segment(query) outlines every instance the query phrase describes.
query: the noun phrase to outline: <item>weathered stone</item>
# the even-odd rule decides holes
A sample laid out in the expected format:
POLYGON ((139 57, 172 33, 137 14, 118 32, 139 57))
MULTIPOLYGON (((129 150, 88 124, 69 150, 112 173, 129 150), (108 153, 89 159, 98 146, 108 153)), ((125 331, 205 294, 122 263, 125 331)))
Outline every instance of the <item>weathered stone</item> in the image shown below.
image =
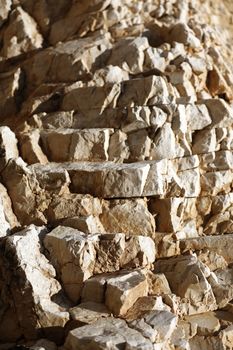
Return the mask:
POLYGON ((46 212, 46 216, 50 222, 55 224, 60 222, 64 219, 67 219, 75 217, 83 217, 92 215, 97 217, 102 211, 101 200, 100 200, 89 195, 82 195, 71 193, 65 193, 62 197, 58 196, 54 196, 51 201, 46 212))
POLYGON ((100 217, 100 219, 107 233, 108 232, 122 232, 127 233, 131 235, 138 235, 153 236, 155 229, 155 223, 153 217, 148 210, 146 202, 144 199, 134 199, 129 200, 113 200, 105 201, 103 207, 103 211, 100 217))
POLYGON ((105 297, 105 303, 108 308, 115 316, 120 315, 124 315, 136 301, 140 297, 146 296, 148 292, 148 286, 146 276, 139 270, 111 278, 107 281, 107 285, 105 297))
POLYGON ((109 150, 108 152, 110 161, 120 162, 124 162, 125 160, 129 158, 130 152, 129 147, 127 143, 127 135, 123 132, 119 130, 118 130, 111 135, 109 145, 109 150))
POLYGON ((0 27, 1 27, 3 23, 7 20, 9 12, 11 8, 12 2, 11 0, 3 0, 1 1, 0 18, 0 27))
POLYGON ((7 189, 12 202, 13 210, 19 221, 22 225, 34 223, 40 225, 46 223, 46 219, 42 212, 47 208, 47 202, 46 197, 44 191, 40 188, 39 184, 35 178, 34 174, 28 169, 25 163, 20 157, 16 159, 11 159, 3 170, 1 174, 2 175, 3 183, 7 189))
POLYGON ((41 148, 39 143, 40 141, 40 135, 39 130, 35 129, 29 133, 26 133, 22 135, 20 135, 20 142, 19 140, 20 146, 20 151, 23 159, 29 164, 39 163, 44 164, 48 163, 48 160, 46 156, 43 152, 41 148))
POLYGON ((136 74, 143 71, 144 55, 144 51, 150 46, 146 37, 140 37, 138 38, 134 39, 129 38, 120 40, 113 48, 108 63, 112 65, 118 66, 132 74, 136 74))
POLYGON ((20 93, 22 93, 23 83, 23 73, 21 68, 17 68, 0 74, 0 80, 1 86, 0 95, 1 117, 2 118, 13 115, 19 110, 20 100, 20 93))
POLYGON ((143 318, 138 320, 133 321, 130 325, 135 329, 139 331, 142 335, 150 339, 154 343, 161 343, 164 341, 169 340, 172 334, 176 327, 177 321, 177 316, 176 316, 170 312, 161 310, 155 310, 145 314, 143 318))
POLYGON ((120 164, 109 163, 100 164, 96 163, 83 163, 72 165, 69 171, 71 178, 72 186, 75 192, 80 193, 88 193, 96 196, 100 196, 106 198, 123 197, 138 197, 142 196, 145 184, 150 167, 149 164, 144 163, 120 164))
POLYGON ((72 320, 76 321, 76 324, 80 326, 91 324, 102 318, 105 318, 110 316, 110 314, 108 310, 104 305, 99 303, 88 302, 86 303, 82 303, 77 306, 72 308, 69 310, 72 320))
POLYGON ((85 237, 85 234, 72 228, 62 227, 58 227, 45 237, 44 243, 50 254, 51 260, 58 272, 62 281, 65 290, 70 299, 75 302, 79 299, 83 281, 93 275, 96 256, 95 243, 99 237, 97 235, 85 237))
POLYGON ((155 258, 155 247, 153 247, 153 241, 148 237, 144 237, 140 236, 127 239, 124 234, 118 234, 86 235, 79 231, 72 228, 64 227, 60 226, 55 229, 45 237, 45 245, 49 252, 53 263, 61 277, 64 288, 71 300, 75 302, 79 299, 84 280, 86 280, 94 274, 104 273, 117 271, 125 267, 130 266, 134 267, 147 265, 154 262, 155 258))
POLYGON ((185 199, 177 198, 167 198, 165 199, 151 199, 149 203, 149 209, 154 216, 155 214, 156 220, 156 227, 159 232, 175 232, 179 231, 183 229, 187 222, 197 217, 196 204, 196 198, 183 198, 185 199))
POLYGON ((186 321, 190 323, 191 327, 196 327, 197 329, 197 334, 200 335, 207 336, 219 331, 220 327, 220 323, 218 319, 214 314, 213 312, 208 312, 202 314, 187 316, 185 318, 186 321))
MULTIPOLYGON (((6 238, 2 242, 2 248, 5 253, 2 258, 1 271, 1 279, 6 283, 2 288, 6 288, 5 292, 8 299, 9 306, 13 303, 18 320, 18 324, 23 335, 28 339, 33 339, 38 335, 39 329, 49 327, 63 327, 69 318, 68 313, 57 303, 51 299, 53 297, 61 291, 61 287, 59 283, 55 278, 56 273, 52 266, 41 252, 41 247, 39 238, 39 234, 43 234, 43 229, 36 229, 33 225, 28 228, 14 235, 6 238)), ((0 337, 4 340, 4 332, 0 337)))
POLYGON ((205 100, 204 102, 206 105, 209 111, 212 121, 212 126, 215 127, 231 127, 233 122, 233 112, 229 105, 222 99, 211 99, 209 100, 205 100))
POLYGON ((10 159, 14 159, 18 158, 19 155, 17 145, 17 141, 15 135, 10 129, 10 128, 6 126, 2 126, 1 128, 0 126, 0 150, 1 154, 0 163, 0 168, 2 169, 7 163, 10 159))
MULTIPOLYGON (((196 256, 191 255, 186 257, 182 256, 171 259, 162 264, 161 265, 161 261, 156 263, 155 267, 155 271, 164 273, 168 281, 172 291, 183 299, 184 305, 187 309, 185 312, 188 314, 194 314, 214 310, 217 308, 215 297, 215 295, 212 290, 208 278, 210 275, 210 270, 197 260, 196 256)), ((181 308, 182 311, 182 305, 181 308)))
POLYGON ((215 129, 207 130, 209 129, 205 130, 202 130, 195 134, 195 135, 192 142, 192 148, 193 154, 199 154, 213 152, 217 150, 216 137, 215 129))
POLYGON ((74 82, 83 77, 88 75, 92 66, 96 62, 98 67, 98 58, 110 47, 108 35, 104 36, 99 36, 97 35, 95 39, 95 43, 93 43, 93 39, 88 38, 77 40, 70 40, 63 43, 59 43, 53 48, 49 48, 38 53, 25 62, 25 69, 27 73, 27 77, 33 86, 38 86, 42 83, 51 82, 74 82))
POLYGON ((73 350, 79 348, 80 350, 85 349, 93 349, 93 345, 97 349, 103 349, 109 350, 114 348, 116 349, 123 344, 130 349, 147 350, 152 350, 153 346, 151 342, 147 339, 142 336, 139 332, 130 328, 124 320, 110 318, 106 318, 108 319, 98 320, 96 323, 76 329, 70 332, 66 340, 64 347, 67 349, 73 350))
POLYGON ((176 143, 174 134, 169 123, 165 123, 161 129, 157 134, 157 135, 154 140, 154 144, 150 155, 153 159, 157 160, 164 159, 170 159, 175 158, 176 154, 175 143, 176 143))
POLYGON ((59 162, 72 161, 103 161, 108 160, 108 151, 110 134, 114 131, 110 129, 98 129, 82 130, 64 129, 66 130, 52 131, 48 131, 42 132, 41 136, 44 150, 47 155, 51 161, 59 162), (60 142, 63 146, 62 150, 57 147, 60 142))
POLYGON ((192 48, 196 48, 200 46, 200 42, 198 38, 195 35, 193 31, 189 28, 187 24, 183 23, 177 23, 171 28, 170 35, 170 40, 173 41, 173 40, 184 44, 186 45, 190 45, 192 48))
POLYGON ((187 125, 189 130, 193 131, 198 130, 200 130, 210 125, 211 125, 212 121, 207 108, 204 104, 195 105, 193 104, 188 104, 185 108, 185 112, 187 120, 187 125))
POLYGON ((73 216, 75 217, 65 219, 61 221, 62 226, 65 226, 74 228, 79 230, 85 233, 93 233, 91 234, 98 233, 104 233, 106 232, 99 218, 92 215, 88 215, 90 216, 82 217, 84 216, 79 217, 73 216))
POLYGON ((36 23, 33 18, 29 16, 29 14, 24 11, 19 5, 11 13, 9 19, 9 24, 6 29, 4 33, 3 40, 3 49, 2 47, 3 56, 8 57, 12 57, 36 49, 41 48, 43 43, 43 38, 39 32, 36 23))

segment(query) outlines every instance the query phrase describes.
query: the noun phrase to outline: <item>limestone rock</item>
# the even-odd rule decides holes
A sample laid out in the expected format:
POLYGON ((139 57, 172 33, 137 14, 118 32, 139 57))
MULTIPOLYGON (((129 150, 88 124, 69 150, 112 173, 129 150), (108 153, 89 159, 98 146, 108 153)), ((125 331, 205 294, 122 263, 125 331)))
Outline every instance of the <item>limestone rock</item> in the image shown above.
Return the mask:
POLYGON ((155 225, 154 218, 148 210, 147 205, 145 200, 141 199, 129 200, 115 200, 105 201, 100 219, 107 232, 122 232, 127 233, 131 235, 138 235, 153 236, 155 229, 155 225))
POLYGON ((59 162, 66 161, 86 161, 90 160, 95 161, 103 161, 108 160, 108 151, 110 134, 114 131, 110 129, 102 129, 80 130, 66 129, 64 130, 43 132, 41 136, 44 150, 47 155, 51 161, 59 162), (63 144, 63 150, 57 149, 57 144, 59 143, 63 144))
POLYGON ((214 99, 208 100, 209 99, 205 100, 205 103, 209 111, 212 121, 212 126, 215 127, 228 127, 232 126, 233 116, 233 112, 232 110, 224 100, 220 99, 214 99))
POLYGON ((7 189, 12 202, 13 210, 21 224, 31 224, 32 222, 38 224, 44 224, 46 220, 42 212, 47 208, 45 195, 43 191, 40 187, 32 172, 28 169, 24 161, 20 158, 9 160, 8 164, 4 169, 1 175, 2 175, 3 183, 7 189))
MULTIPOLYGON (((4 288, 7 288, 4 293, 8 293, 8 308, 12 307, 18 318, 18 325, 22 334, 28 339, 34 339, 38 334, 40 328, 53 327, 63 327, 69 318, 68 313, 57 303, 50 299, 61 291, 61 287, 59 283, 55 278, 56 273, 52 266, 41 252, 41 248, 39 235, 43 233, 43 229, 37 229, 33 226, 25 230, 4 239, 1 244, 5 254, 2 258, 1 271, 1 279, 6 282, 4 288), (9 263, 11 267, 9 270, 9 263)), ((4 332, 0 338, 4 339, 4 332)))
POLYGON ((48 163, 48 160, 46 156, 43 152, 41 148, 39 143, 40 141, 40 135, 39 131, 36 129, 32 131, 34 132, 28 133, 24 133, 26 134, 21 135, 19 143, 20 143, 20 149, 22 156, 23 159, 29 164, 39 163, 44 164, 48 163))
POLYGON ((76 217, 76 216, 62 220, 62 226, 65 226, 74 228, 85 233, 91 233, 93 234, 97 232, 100 233, 104 233, 106 232, 99 218, 92 215, 90 215, 85 217, 86 216, 76 217))
POLYGON ((150 167, 149 164, 144 163, 120 164, 116 164, 110 162, 102 164, 92 163, 90 164, 86 163, 74 164, 69 170, 74 191, 78 193, 88 193, 97 196, 101 196, 105 198, 124 197, 140 197, 142 194, 150 167))
POLYGON ((26 13, 19 5, 11 12, 9 20, 9 24, 4 33, 3 41, 4 40, 2 52, 5 57, 12 57, 36 49, 41 48, 43 43, 43 38, 39 32, 36 23, 33 18, 26 13))
POLYGON ((130 73, 135 74, 139 73, 143 71, 144 55, 144 51, 150 46, 146 37, 136 38, 129 38, 120 40, 113 48, 108 63, 117 66, 119 66, 130 73))
POLYGON ((90 73, 90 68, 96 63, 98 67, 98 59, 107 49, 111 47, 108 36, 103 36, 97 35, 94 44, 91 38, 86 38, 79 40, 70 40, 66 42, 59 43, 53 48, 49 48, 38 53, 28 60, 25 64, 25 68, 27 75, 27 79, 31 82, 32 86, 38 86, 43 83, 50 82, 58 82, 62 81, 67 82, 74 82, 90 73), (89 64, 85 64, 87 60, 89 64))
POLYGON ((197 334, 200 335, 207 336, 219 331, 220 327, 220 323, 218 319, 214 314, 213 312, 209 312, 207 313, 189 316, 185 317, 185 320, 190 323, 192 327, 196 327, 197 329, 197 334))
POLYGON ((163 267, 160 261, 156 265, 156 272, 160 272, 164 273, 168 281, 172 291, 183 299, 186 299, 185 303, 187 308, 186 313, 190 315, 207 311, 215 310, 217 307, 216 303, 215 296, 208 281, 208 277, 210 276, 210 271, 203 264, 199 262, 195 256, 180 256, 182 257, 173 258, 166 262, 163 267), (176 277, 174 280, 174 275, 176 277))
POLYGON ((153 242, 149 237, 135 236, 128 239, 124 234, 107 234, 97 235, 99 234, 87 235, 72 228, 59 226, 50 233, 46 235, 44 243, 50 254, 51 259, 61 278, 65 291, 72 301, 78 301, 84 281, 96 274, 117 271, 127 266, 145 266, 151 263, 155 260, 155 248, 153 242))
POLYGON ((74 320, 77 325, 81 326, 94 323, 95 322, 100 319, 105 318, 110 316, 110 314, 108 310, 104 305, 97 303, 89 302, 85 302, 87 303, 82 303, 77 306, 70 309, 69 311, 73 320, 74 320))
POLYGON ((89 195, 82 195, 71 193, 65 193, 62 197, 58 196, 54 196, 51 201, 46 212, 46 216, 51 223, 56 224, 66 219, 77 217, 80 218, 92 215, 95 217, 102 213, 102 204, 100 200, 89 195))
POLYGON ((130 325, 135 329, 141 332, 145 337, 150 339, 154 343, 162 343, 170 338, 172 334, 176 327, 177 321, 177 316, 167 311, 155 310, 145 314, 143 318, 138 320, 133 321, 130 325))
POLYGON ((19 155, 17 145, 17 141, 14 133, 6 126, 2 126, 0 129, 0 146, 1 158, 0 162, 1 166, 1 169, 5 166, 10 159, 18 158, 19 155))
POLYGON ((65 345, 65 349, 69 349, 72 350, 77 348, 82 349, 93 349, 93 345, 97 349, 105 348, 106 350, 116 348, 123 344, 130 349, 147 350, 152 350, 153 346, 149 340, 142 336, 139 332, 128 327, 125 321, 118 319, 108 318, 103 320, 98 320, 96 323, 76 329, 70 332, 66 340, 65 345))
POLYGON ((5 117, 13 115, 19 110, 20 102, 20 93, 22 93, 24 76, 23 72, 21 68, 17 68, 0 74, 0 80, 2 88, 1 87, 0 94, 1 117, 5 117))
POLYGON ((9 12, 11 8, 12 2, 11 0, 3 0, 1 1, 0 18, 0 26, 2 26, 2 25, 7 19, 9 12))
POLYGON ((110 278, 107 282, 107 286, 105 300, 106 305, 109 309, 115 315, 124 315, 136 301, 140 297, 147 295, 148 291, 148 287, 146 277, 141 271, 135 271, 130 273, 117 277, 110 278))

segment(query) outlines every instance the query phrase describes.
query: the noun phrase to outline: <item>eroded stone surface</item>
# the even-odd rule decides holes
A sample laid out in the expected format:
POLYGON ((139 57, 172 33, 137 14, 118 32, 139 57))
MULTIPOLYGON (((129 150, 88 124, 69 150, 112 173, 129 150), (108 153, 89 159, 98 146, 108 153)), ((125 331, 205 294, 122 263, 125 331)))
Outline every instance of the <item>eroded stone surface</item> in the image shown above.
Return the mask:
POLYGON ((233 8, 230 0, 120 1, 116 0, 60 1, 0 0, 0 223, 0 347, 6 349, 18 348, 43 350, 74 349, 212 350, 217 349, 225 350, 232 348, 233 300, 232 255, 233 203, 232 179, 233 161, 233 89, 232 18, 233 8))

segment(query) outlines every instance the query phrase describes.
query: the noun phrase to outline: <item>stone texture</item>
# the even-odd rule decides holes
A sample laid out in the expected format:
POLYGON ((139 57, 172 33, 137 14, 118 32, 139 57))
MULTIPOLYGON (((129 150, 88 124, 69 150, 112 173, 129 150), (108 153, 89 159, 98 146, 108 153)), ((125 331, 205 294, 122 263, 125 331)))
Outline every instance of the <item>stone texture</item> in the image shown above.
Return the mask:
POLYGON ((97 349, 105 348, 106 349, 116 348, 120 346, 120 344, 125 344, 125 346, 132 349, 147 350, 152 350, 153 348, 152 344, 137 331, 128 327, 124 320, 116 319, 109 318, 109 319, 99 321, 95 324, 89 326, 85 326, 74 330, 70 332, 67 338, 65 345, 65 349, 76 349, 77 347, 81 349, 89 349, 93 348, 93 346, 97 349))
POLYGON ((96 274, 111 272, 117 271, 128 266, 132 267, 145 266, 154 262, 156 253, 154 244, 151 238, 140 236, 127 237, 123 234, 99 234, 85 235, 84 233, 72 228, 59 226, 50 233, 45 236, 45 245, 50 254, 51 260, 59 273, 61 279, 65 290, 68 296, 75 302, 79 300, 84 281, 96 274))
MULTIPOLYGON (((29 228, 14 235, 5 238, 1 243, 1 248, 4 253, 1 259, 1 283, 3 287, 1 295, 3 306, 3 318, 5 325, 12 322, 10 316, 10 310, 14 312, 18 320, 15 326, 18 331, 18 337, 23 335, 27 339, 33 339, 37 337, 41 328, 59 327, 62 328, 69 319, 69 315, 64 308, 54 301, 51 299, 61 291, 61 287, 58 281, 55 279, 56 273, 52 266, 41 252, 40 235, 43 234, 43 228, 39 229, 31 225, 29 228)), ((6 339, 10 336, 2 330, 1 339, 6 339)), ((13 332, 12 338, 16 335, 13 332)), ((12 329, 12 324, 9 328, 12 329)))
POLYGON ((6 29, 3 36, 3 45, 2 52, 3 56, 8 57, 13 57, 31 50, 41 48, 43 43, 43 38, 39 32, 36 23, 32 17, 28 13, 24 11, 22 7, 18 6, 11 13, 9 17, 9 24, 6 29))
POLYGON ((0 349, 19 349, 56 350, 60 349, 189 350, 232 349, 233 306, 232 249, 233 215, 233 85, 232 20, 233 6, 231 0, 146 0, 58 0, 0 0, 0 274, 0 349))

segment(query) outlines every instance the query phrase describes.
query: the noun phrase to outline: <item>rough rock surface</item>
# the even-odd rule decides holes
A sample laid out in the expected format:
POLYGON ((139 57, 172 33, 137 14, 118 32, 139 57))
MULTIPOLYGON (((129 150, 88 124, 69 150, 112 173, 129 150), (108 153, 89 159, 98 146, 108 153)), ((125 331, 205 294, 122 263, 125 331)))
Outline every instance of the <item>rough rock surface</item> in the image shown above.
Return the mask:
POLYGON ((77 349, 102 350, 228 350, 233 349, 233 68, 232 42, 233 38, 233 6, 231 0, 58 0, 0 0, 0 328, 0 349, 69 350, 77 349))

